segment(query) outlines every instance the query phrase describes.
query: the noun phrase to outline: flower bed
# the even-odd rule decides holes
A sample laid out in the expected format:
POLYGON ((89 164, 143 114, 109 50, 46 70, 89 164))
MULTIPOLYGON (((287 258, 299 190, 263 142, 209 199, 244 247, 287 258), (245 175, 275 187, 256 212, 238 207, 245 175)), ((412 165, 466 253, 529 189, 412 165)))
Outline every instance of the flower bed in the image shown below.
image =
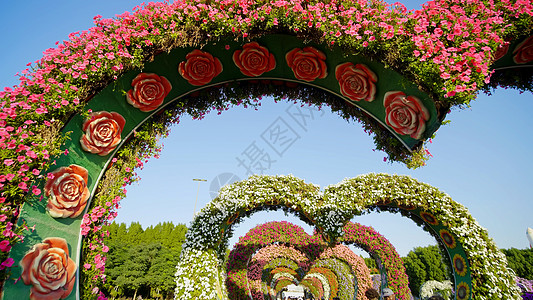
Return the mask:
MULTIPOLYGON (((263 293, 259 293, 254 287, 260 286, 261 280, 265 280, 271 289, 274 283, 272 279, 266 278, 262 275, 265 267, 271 259, 282 257, 294 262, 300 271, 306 274, 309 269, 311 262, 318 257, 325 245, 321 240, 319 236, 313 236, 309 235, 300 227, 287 222, 271 222, 252 228, 246 235, 242 236, 229 254, 226 266, 227 274, 226 284, 228 291, 228 297, 231 299, 248 299, 248 293, 251 293, 255 299, 263 299, 263 293)), ((283 264, 285 268, 289 264, 283 264)))
MULTIPOLYGON (((370 275, 370 271, 361 257, 357 255, 347 247, 341 244, 331 248, 326 248, 321 254, 320 259, 328 258, 332 257, 347 263, 351 268, 352 272, 355 276, 357 283, 357 291, 356 298, 362 300, 366 300, 365 292, 368 288, 372 287, 372 281, 370 275)), ((361 247, 363 247, 363 244, 357 244, 361 247)), ((375 232, 376 236, 380 233, 375 232)), ((360 239, 361 243, 364 239, 360 239)))
MULTIPOLYGON (((318 273, 309 268, 328 269, 336 275, 327 277, 336 281, 329 283, 328 287, 314 286, 313 291, 317 292, 326 289, 331 292, 331 285, 344 287, 342 289, 334 288, 334 295, 346 300, 356 298, 362 300, 366 299, 363 293, 371 286, 370 273, 363 259, 352 252, 347 246, 339 245, 328 248, 319 235, 309 236, 301 227, 285 222, 269 222, 252 228, 245 236, 241 237, 228 256, 226 285, 228 289, 228 298, 233 299, 248 299, 248 295, 252 295, 252 299, 263 299, 263 295, 269 294, 271 287, 277 285, 273 280, 272 275, 278 272, 288 273, 303 284, 311 285, 314 283, 308 280, 312 274, 318 273), (357 283, 357 295, 355 295, 354 279, 357 283), (308 240, 312 240, 311 247, 309 247, 308 240), (309 250, 317 247, 319 251, 309 250)), ((369 250, 371 245, 360 245, 369 250)), ((364 239, 369 237, 360 237, 362 244, 364 239)))

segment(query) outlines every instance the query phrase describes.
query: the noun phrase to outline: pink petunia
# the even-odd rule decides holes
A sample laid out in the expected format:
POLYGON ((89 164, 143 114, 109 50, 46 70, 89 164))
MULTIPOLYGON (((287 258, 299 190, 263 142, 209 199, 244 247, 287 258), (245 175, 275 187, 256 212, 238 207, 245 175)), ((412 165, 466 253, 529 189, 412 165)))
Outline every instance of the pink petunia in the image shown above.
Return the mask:
POLYGON ((3 262, 2 262, 0 266, 0 270, 2 270, 6 268, 7 267, 11 267, 14 263, 14 259, 12 258, 8 258, 3 262))

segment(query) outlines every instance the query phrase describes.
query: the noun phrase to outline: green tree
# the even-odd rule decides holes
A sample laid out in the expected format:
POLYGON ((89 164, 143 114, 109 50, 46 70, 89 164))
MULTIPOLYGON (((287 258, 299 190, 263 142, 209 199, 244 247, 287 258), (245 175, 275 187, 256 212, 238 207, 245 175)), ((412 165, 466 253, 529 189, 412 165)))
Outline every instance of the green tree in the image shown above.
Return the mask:
POLYGON ((128 228, 124 223, 119 224, 113 223, 106 228, 109 234, 105 242, 109 249, 106 264, 106 271, 107 279, 105 288, 108 294, 115 298, 126 297, 136 297, 141 294, 144 298, 148 297, 162 299, 172 299, 174 294, 175 282, 174 274, 176 265, 179 258, 187 227, 182 224, 175 225, 171 222, 166 222, 151 226, 144 230, 138 222, 132 222, 128 228))
POLYGON ((366 265, 371 271, 372 273, 372 270, 377 270, 377 266, 376 261, 372 258, 363 258, 366 265))
POLYGON ((423 283, 429 280, 433 280, 442 281, 451 278, 449 268, 443 258, 446 256, 443 256, 439 247, 435 245, 436 246, 417 247, 408 253, 407 257, 402 258, 406 269, 406 272, 409 278, 409 287, 414 295, 418 295, 420 287, 423 283))
POLYGON ((509 267, 514 270, 514 271, 518 277, 527 278, 525 279, 533 280, 533 249, 520 249, 512 248, 510 249, 502 249, 502 252, 506 255, 509 267))

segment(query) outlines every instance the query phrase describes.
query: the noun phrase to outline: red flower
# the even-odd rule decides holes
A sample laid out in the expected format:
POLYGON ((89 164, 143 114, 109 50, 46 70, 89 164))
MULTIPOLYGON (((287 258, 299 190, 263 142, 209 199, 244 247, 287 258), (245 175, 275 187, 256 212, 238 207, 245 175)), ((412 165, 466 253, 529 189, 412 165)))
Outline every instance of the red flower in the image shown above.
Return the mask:
POLYGON ((89 115, 89 119, 85 122, 82 129, 85 132, 80 141, 82 149, 88 152, 104 156, 112 152, 121 141, 121 133, 125 125, 125 119, 119 114, 115 112, 108 112, 102 111, 100 112, 96 112, 89 115))
POLYGON ((131 84, 133 89, 128 91, 127 96, 127 102, 144 112, 146 112, 154 110, 162 104, 164 99, 168 94, 172 88, 171 84, 165 77, 150 73, 140 73, 133 80, 131 84))
POLYGON ((409 135, 415 139, 420 139, 421 136, 425 129, 425 124, 429 119, 429 113, 420 100, 413 96, 406 96, 402 91, 393 91, 385 93, 384 103, 386 114, 386 118, 385 120, 388 125, 393 128, 396 133, 403 135, 409 135))
POLYGON ((266 72, 273 70, 276 66, 276 62, 274 56, 265 47, 261 46, 256 42, 252 42, 244 45, 242 50, 236 50, 233 55, 233 60, 236 65, 244 75, 252 77, 256 77, 261 75, 266 72))
POLYGON ((297 79, 306 81, 310 82, 315 80, 318 78, 325 78, 327 75, 327 66, 325 62, 326 58, 324 53, 312 47, 306 47, 302 49, 296 48, 292 50, 286 54, 286 60, 288 65, 293 71, 294 75, 297 79))
POLYGON ((50 215, 55 218, 74 218, 80 215, 83 211, 87 203, 89 196, 89 191, 87 186, 88 178, 88 171, 83 167, 76 165, 71 165, 67 167, 62 167, 51 173, 53 177, 52 179, 48 179, 44 188, 45 194, 48 198, 47 210, 50 215))
POLYGON ((22 280, 27 285, 32 285, 30 295, 30 300, 48 300, 65 299, 71 292, 75 283, 75 275, 77 267, 75 263, 69 256, 68 246, 65 239, 53 237, 45 239, 42 243, 36 244, 23 258, 20 262, 22 269, 22 280))
POLYGON ((376 91, 375 83, 377 82, 377 77, 374 72, 369 69, 365 64, 354 64, 350 62, 346 62, 337 66, 335 70, 335 74, 339 84, 341 93, 350 99, 356 101, 364 100, 370 102, 374 100, 376 91))
POLYGON ((518 64, 524 64, 533 61, 533 36, 530 36, 530 37, 526 39, 522 42, 516 46, 515 50, 513 52, 514 56, 513 57, 513 61, 518 64))
POLYGON ((223 69, 222 65, 218 58, 214 57, 209 53, 196 49, 186 55, 186 61, 180 62, 178 70, 181 76, 188 81, 191 85, 200 86, 204 85, 212 81, 212 79, 221 73, 223 69))

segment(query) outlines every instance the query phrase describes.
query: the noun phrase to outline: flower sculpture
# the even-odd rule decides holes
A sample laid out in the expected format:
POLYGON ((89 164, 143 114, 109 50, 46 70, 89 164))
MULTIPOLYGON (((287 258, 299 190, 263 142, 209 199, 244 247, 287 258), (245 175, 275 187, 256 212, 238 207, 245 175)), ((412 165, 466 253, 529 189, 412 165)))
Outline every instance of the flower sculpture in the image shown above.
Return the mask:
POLYGON ((91 113, 88 120, 84 123, 82 128, 85 133, 83 135, 80 140, 82 149, 88 152, 104 156, 113 151, 121 141, 121 133, 125 125, 125 119, 119 114, 115 112, 108 112, 102 111, 100 112, 91 113))
POLYGON ((394 246, 383 236, 372 227, 352 222, 347 222, 343 229, 344 233, 341 239, 342 242, 347 243, 352 243, 359 246, 369 252, 371 252, 380 259, 386 272, 387 280, 389 286, 395 293, 397 299, 408 299, 409 292, 408 281, 404 265, 394 246))
POLYGON ((340 90, 343 95, 354 101, 359 101, 363 100, 371 103, 375 98, 377 77, 375 73, 369 69, 365 64, 354 64, 350 62, 346 62, 337 66, 335 70, 335 75, 340 87, 340 90))
POLYGON ((464 300, 469 299, 470 291, 469 285, 468 284, 464 282, 460 282, 457 286, 456 295, 456 299, 460 300, 464 300))
POLYGON ((330 269, 325 267, 320 267, 314 266, 310 269, 308 276, 317 276, 317 279, 321 277, 326 280, 321 283, 324 289, 325 299, 332 299, 337 296, 340 287, 339 282, 337 276, 334 271, 330 269))
POLYGON ((34 300, 54 300, 66 298, 71 292, 74 286, 75 280, 75 275, 77 267, 75 263, 69 256, 68 246, 65 239, 54 237, 50 237, 37 244, 24 256, 20 262, 22 270, 21 278, 26 285, 32 285, 29 299, 34 300))
MULTIPOLYGON (((303 42, 315 42, 325 49, 330 45, 335 45, 335 53, 344 54, 359 53, 417 80, 426 89, 443 102, 444 113, 447 105, 464 105, 474 98, 478 89, 490 76, 491 52, 507 37, 530 30, 533 13, 529 1, 493 1, 473 0, 457 5, 456 1, 442 0, 432 1, 419 10, 407 12, 402 5, 375 5, 364 1, 348 6, 338 1, 309 2, 298 0, 273 2, 263 1, 235 1, 231 8, 216 1, 175 1, 171 3, 157 2, 139 6, 134 12, 108 19, 95 18, 95 27, 72 35, 55 49, 47 50, 44 56, 20 75, 20 85, 0 91, 0 122, 2 151, 6 159, 2 175, 10 178, 1 182, 6 197, 0 197, 9 211, 17 212, 28 189, 27 183, 39 177, 38 166, 48 167, 63 140, 59 135, 44 147, 40 136, 49 129, 39 132, 41 121, 45 124, 59 115, 59 125, 69 117, 82 112, 80 101, 121 75, 130 80, 128 71, 145 66, 157 52, 177 50, 181 55, 174 63, 182 61, 190 46, 205 45, 209 48, 228 39, 235 45, 241 37, 259 37, 273 33, 288 33, 301 41, 301 49, 291 52, 289 64, 296 64, 295 77, 305 79, 299 71, 313 71, 313 64, 302 64, 312 57, 319 70, 307 80, 323 78, 326 73, 325 65, 318 52, 303 48, 303 42), (32 159, 31 165, 12 160, 21 153, 32 159)), ((468 262, 473 259, 471 289, 477 299, 509 298, 515 293, 510 287, 504 259, 492 254, 498 250, 490 248, 488 254, 477 250, 493 247, 478 227, 468 224, 469 235, 460 235, 463 221, 458 219, 449 230, 460 242, 466 245, 468 262)), ((196 68, 189 58, 179 66, 172 66, 172 70, 181 69, 180 74, 194 84, 202 84, 205 77, 211 80, 222 66, 216 59, 212 58, 214 72, 205 72, 205 64, 196 68)), ((214 248, 195 246, 184 254, 196 253, 202 260, 202 274, 212 274, 217 262, 214 248)), ((220 240, 207 235, 212 232, 221 233, 214 218, 201 220, 204 227, 219 229, 201 231, 193 242, 215 242, 220 240)), ((210 281, 198 276, 205 288, 193 296, 197 299, 213 299, 210 281)), ((296 202, 302 213, 318 218, 309 203, 296 202)), ((246 195, 242 198, 234 197, 230 203, 241 209, 241 200, 252 196, 246 195)), ((396 152, 396 143, 391 143, 389 150, 396 158, 407 152, 396 152)), ((156 97, 143 109, 151 111, 161 99, 156 97)), ((137 93, 132 92, 127 99, 133 104, 137 93)), ((5 232, 14 237, 18 228, 5 232)), ((42 192, 37 188, 32 188, 34 196, 42 192)), ((119 184, 109 192, 118 193, 119 184)), ((258 197, 257 203, 246 203, 252 207, 263 199, 258 197)), ((332 222, 322 226, 340 226, 332 222)), ((311 203, 321 203, 301 196, 311 203)), ((282 204, 288 200, 272 199, 282 204)), ((280 52, 279 57, 286 56, 286 52, 280 52)), ((194 285, 196 281, 190 280, 187 284, 194 285)), ((335 82, 330 78, 321 82, 335 82)), ((411 140, 407 135, 400 138, 411 140)), ((290 187, 283 186, 283 192, 290 187)), ((93 185, 97 186, 97 176, 93 185)))
POLYGON ((392 91, 386 93, 384 97, 384 104, 386 115, 386 122, 396 133, 403 135, 408 135, 415 139, 420 139, 425 129, 425 124, 429 119, 429 113, 428 111, 419 99, 413 96, 406 96, 402 91, 392 91))
MULTIPOLYGON (((270 261, 279 257, 283 257, 295 262, 295 269, 307 271, 309 267, 309 258, 316 259, 324 246, 319 236, 313 236, 306 233, 304 229, 289 222, 281 221, 283 222, 271 222, 257 226, 249 231, 245 236, 241 237, 228 256, 226 267, 227 272, 226 285, 230 299, 249 299, 248 294, 244 293, 243 287, 250 285, 249 293, 256 299, 263 299, 263 295, 259 289, 261 285, 262 272, 266 264, 270 261), (273 245, 271 244, 280 242, 291 246, 273 245)), ((276 284, 272 280, 271 284, 276 284)), ((270 289, 275 289, 271 285, 270 289)), ((285 267, 290 264, 284 264, 285 267)))
POLYGON ((326 248, 320 256, 321 259, 331 258, 335 258, 338 260, 346 262, 351 268, 351 271, 355 276, 357 280, 357 299, 366 300, 365 292, 368 288, 372 287, 372 281, 370 275, 370 271, 361 256, 355 254, 351 249, 344 245, 339 244, 334 247, 330 248, 326 248))
POLYGON ((448 280, 440 281, 430 280, 423 283, 420 288, 420 298, 427 299, 436 294, 442 296, 446 299, 449 299, 452 294, 453 286, 452 282, 448 280))
POLYGON ((270 53, 265 47, 261 46, 256 42, 252 42, 244 45, 242 50, 236 50, 233 55, 233 60, 235 64, 245 76, 256 77, 261 75, 266 72, 273 70, 276 66, 276 62, 273 54, 270 53))
MULTIPOLYGON (((230 299, 264 299, 265 294, 276 294, 276 289, 282 280, 298 285, 302 285, 311 289, 315 297, 319 298, 325 294, 340 297, 340 299, 353 299, 356 292, 354 282, 357 282, 357 299, 365 300, 364 291, 373 285, 370 279, 370 272, 363 259, 346 246, 339 244, 329 248, 319 234, 309 235, 299 226, 286 222, 278 222, 274 221, 259 225, 253 228, 241 238, 230 253, 227 263, 227 279, 226 283, 230 299), (324 279, 322 283, 317 285, 316 276, 324 279), (286 276, 278 274, 291 274, 286 276)), ((376 232, 374 236, 368 231, 365 236, 361 235, 358 240, 364 249, 369 248, 375 249, 376 245, 368 246, 367 240, 376 239, 380 241, 385 240, 376 232)), ((402 272, 399 268, 390 269, 392 273, 402 272)))
POLYGON ((67 167, 62 167, 49 174, 49 178, 44 186, 45 194, 48 198, 48 202, 46 208, 47 212, 54 218, 74 218, 80 215, 84 210, 90 195, 87 185, 88 179, 88 171, 83 167, 76 165, 71 165, 67 167))
POLYGON ((426 212, 419 220, 429 219, 421 225, 434 235, 449 255, 463 250, 467 274, 462 278, 453 267, 457 293, 472 299, 517 299, 519 290, 514 281, 514 277, 507 268, 505 256, 488 236, 486 230, 481 227, 464 206, 454 201, 446 194, 433 187, 406 176, 370 173, 326 187, 322 193, 318 187, 293 176, 253 176, 246 180, 227 185, 221 189, 218 196, 198 213, 188 230, 176 271, 176 296, 180 299, 213 299, 219 286, 225 280, 227 289, 221 291, 225 295, 244 291, 238 287, 248 279, 247 274, 239 271, 247 268, 246 261, 256 250, 266 244, 281 242, 281 238, 299 242, 306 246, 301 250, 312 255, 319 255, 323 249, 315 240, 296 230, 289 236, 289 226, 264 228, 263 234, 268 233, 269 237, 248 235, 238 241, 247 244, 232 250, 228 258, 225 270, 220 266, 225 262, 219 258, 225 256, 225 246, 232 227, 227 228, 227 221, 238 213, 242 215, 273 207, 284 207, 300 216, 304 221, 314 224, 324 238, 331 242, 355 243, 379 257, 383 267, 382 273, 390 288, 396 293, 397 299, 409 299, 408 282, 403 265, 393 246, 381 239, 369 239, 370 228, 357 227, 349 222, 353 217, 374 208, 402 213, 410 217, 422 211, 426 212), (455 250, 448 248, 432 224, 437 224, 450 232, 456 242, 455 250), (223 228, 228 229, 221 240, 219 231, 223 228), (400 207, 416 207, 407 211, 400 207), (206 287, 200 290, 194 288, 200 285, 206 287), (221 276, 226 270, 228 277, 221 276), (190 268, 191 264, 199 267, 190 268))
POLYGON ((207 52, 196 49, 186 55, 186 60, 180 63, 178 68, 179 74, 192 85, 197 86, 202 86, 212 81, 212 79, 221 73, 223 69, 222 65, 219 59, 207 52))
POLYGON ((455 254, 453 258, 453 262, 452 264, 456 273, 462 276, 466 275, 467 271, 468 271, 467 268, 466 260, 459 254, 455 254))
POLYGON ((513 61, 518 64, 523 64, 528 63, 533 61, 533 36, 530 36, 522 42, 516 46, 515 50, 513 52, 514 56, 513 57, 513 61))
POLYGON ((304 253, 298 250, 293 246, 289 246, 281 244, 272 244, 258 250, 252 257, 247 268, 242 270, 248 279, 249 292, 254 299, 263 299, 262 292, 267 291, 267 284, 263 285, 263 290, 261 285, 265 269, 266 270, 272 270, 272 272, 276 272, 282 269, 289 273, 293 274, 297 280, 301 280, 303 273, 307 272, 310 266, 309 259, 304 253))
POLYGON ((300 282, 301 285, 305 287, 313 294, 316 299, 322 299, 325 295, 325 289, 324 284, 328 285, 327 284, 327 280, 326 279, 321 277, 315 276, 313 275, 319 275, 314 273, 311 273, 306 275, 304 279, 300 282))
POLYGON ((133 88, 125 95, 128 103, 144 112, 152 111, 159 107, 163 102, 165 98, 171 90, 172 86, 166 78, 152 73, 141 73, 133 79, 131 85, 133 88))
POLYGON ((292 70, 297 79, 311 82, 317 79, 325 78, 327 75, 327 66, 325 62, 326 58, 325 54, 323 52, 312 47, 306 47, 302 49, 296 48, 286 54, 286 60, 288 65, 292 70))
POLYGON ((504 44, 503 44, 497 48, 495 54, 494 52, 494 56, 493 60, 496 61, 500 59, 506 55, 508 53, 509 49, 509 44, 508 42, 504 44))

